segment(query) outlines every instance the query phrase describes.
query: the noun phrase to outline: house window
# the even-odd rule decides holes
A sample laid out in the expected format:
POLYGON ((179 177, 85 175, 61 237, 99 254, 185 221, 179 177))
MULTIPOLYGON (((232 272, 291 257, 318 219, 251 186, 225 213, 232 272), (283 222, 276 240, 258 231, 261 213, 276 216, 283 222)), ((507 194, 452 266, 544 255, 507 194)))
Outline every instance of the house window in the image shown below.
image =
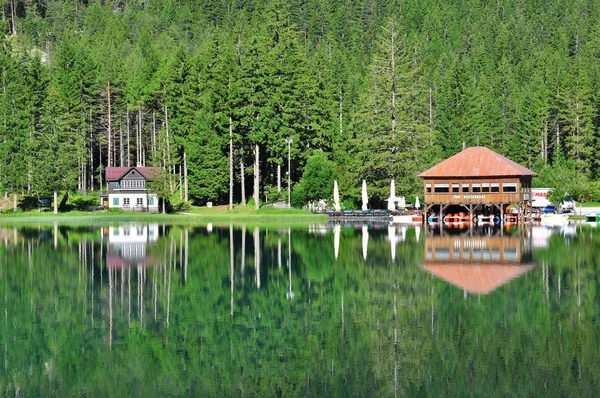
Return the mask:
POLYGON ((120 183, 118 182, 115 183, 115 188, 118 189, 120 188, 120 183))
POLYGON ((137 198, 136 203, 137 206, 142 206, 143 204, 143 198, 137 198))
POLYGON ((452 192, 455 193, 459 193, 459 184, 452 184, 452 192))
POLYGON ((486 193, 490 192, 490 184, 488 183, 482 183, 482 192, 486 193))
POLYGON ((426 184, 426 191, 427 193, 431 193, 431 188, 432 190, 431 184, 426 184))
POLYGON ((503 183, 503 192, 506 193, 516 193, 517 191, 517 184, 515 183, 503 183))
POLYGON ((150 206, 154 204, 153 202, 153 198, 151 197, 149 197, 147 201, 149 207, 150 206))
POLYGON ((437 193, 448 193, 449 191, 449 184, 435 184, 434 187, 434 192, 437 193))
POLYGON ((125 206, 129 206, 130 204, 130 198, 124 198, 123 205, 125 206))
POLYGON ((462 192, 465 193, 469 193, 469 184, 463 183, 462 186, 462 192))
POLYGON ((500 192, 499 187, 499 183, 491 183, 491 192, 494 193, 498 193, 500 192))
POLYGON ((113 205, 115 206, 119 206, 119 199, 120 198, 116 197, 114 198, 113 199, 113 205))
POLYGON ((472 184, 472 192, 475 193, 480 193, 481 191, 481 184, 477 183, 473 183, 475 184, 472 184))

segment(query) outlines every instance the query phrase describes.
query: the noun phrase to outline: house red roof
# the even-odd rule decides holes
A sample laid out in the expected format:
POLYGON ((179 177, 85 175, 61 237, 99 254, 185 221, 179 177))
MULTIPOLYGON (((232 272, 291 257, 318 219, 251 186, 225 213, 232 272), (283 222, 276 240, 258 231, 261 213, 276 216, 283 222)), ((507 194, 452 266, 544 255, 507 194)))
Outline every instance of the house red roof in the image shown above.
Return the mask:
POLYGON ((119 180, 131 170, 134 169, 147 179, 152 179, 157 177, 160 173, 160 167, 108 167, 105 169, 106 177, 105 177, 107 181, 114 181, 119 180))
POLYGON ((469 147, 436 165, 420 174, 419 177, 494 177, 517 176, 534 176, 538 174, 501 155, 485 147, 469 147))
POLYGON ((466 264, 453 264, 425 263, 423 266, 424 269, 442 279, 470 293, 486 294, 494 290, 534 268, 532 264, 472 263, 466 264))

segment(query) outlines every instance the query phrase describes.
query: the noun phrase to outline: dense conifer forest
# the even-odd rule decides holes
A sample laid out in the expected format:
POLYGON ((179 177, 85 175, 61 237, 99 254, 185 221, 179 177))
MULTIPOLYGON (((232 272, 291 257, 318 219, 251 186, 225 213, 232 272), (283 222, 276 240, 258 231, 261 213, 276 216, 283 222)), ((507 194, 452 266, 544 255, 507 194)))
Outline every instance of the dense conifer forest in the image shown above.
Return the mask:
POLYGON ((167 198, 187 183, 189 200, 196 202, 239 203, 258 193, 260 201, 286 200, 288 152, 291 168, 292 200, 296 206, 331 194, 333 177, 339 181, 342 200, 358 201, 362 179, 367 180, 372 207, 382 206, 394 178, 398 195, 419 193, 418 173, 461 150, 462 144, 486 146, 539 173, 534 185, 558 187, 581 200, 600 200, 600 118, 600 2, 592 0, 456 0, 413 0, 381 2, 370 0, 222 0, 188 1, 183 0, 109 1, 0 0, 0 137, 0 187, 3 192, 37 196, 72 190, 95 192, 102 189, 105 166, 160 166, 163 171, 154 188, 167 198))

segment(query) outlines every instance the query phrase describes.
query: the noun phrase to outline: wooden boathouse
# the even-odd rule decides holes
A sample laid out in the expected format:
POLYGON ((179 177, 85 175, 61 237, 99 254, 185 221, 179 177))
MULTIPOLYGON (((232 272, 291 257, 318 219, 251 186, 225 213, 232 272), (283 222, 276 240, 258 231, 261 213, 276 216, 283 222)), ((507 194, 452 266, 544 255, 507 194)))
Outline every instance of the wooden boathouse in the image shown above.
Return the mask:
POLYGON ((469 147, 420 174, 424 185, 424 221, 428 221, 428 215, 435 215, 441 221, 450 216, 471 223, 479 217, 495 216, 503 222, 512 223, 523 222, 526 210, 531 207, 531 182, 536 173, 485 147, 469 147), (508 206, 512 204, 518 209, 516 214, 507 212, 508 206))

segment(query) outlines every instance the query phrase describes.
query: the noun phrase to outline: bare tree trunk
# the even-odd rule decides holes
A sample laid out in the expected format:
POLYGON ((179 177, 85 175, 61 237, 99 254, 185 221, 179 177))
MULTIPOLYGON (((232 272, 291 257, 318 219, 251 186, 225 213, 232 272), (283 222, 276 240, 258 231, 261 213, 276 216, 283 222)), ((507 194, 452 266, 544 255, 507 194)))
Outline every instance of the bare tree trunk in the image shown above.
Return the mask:
POLYGON ((90 167, 89 171, 90 177, 90 190, 93 191, 94 189, 94 167, 93 146, 93 134, 92 115, 92 111, 90 108, 90 139, 89 143, 90 157, 90 167))
POLYGON ((260 185, 259 178, 260 180, 259 163, 259 148, 258 144, 255 144, 255 154, 254 177, 254 193, 255 209, 258 210, 260 206, 259 205, 260 198, 259 191, 260 185))
POLYGON ((138 165, 142 165, 143 163, 142 152, 142 145, 143 147, 142 138, 143 125, 142 114, 142 106, 140 103, 140 108, 138 112, 138 126, 137 147, 137 158, 136 160, 138 165))
POLYGON ((279 163, 277 166, 277 190, 279 194, 281 191, 281 166, 279 163))
POLYGON ((16 0, 10 0, 11 24, 11 31, 12 35, 17 35, 17 31, 16 12, 16 0))
POLYGON ((110 81, 107 81, 107 92, 108 120, 107 126, 108 146, 108 154, 107 167, 112 167, 112 144, 111 121, 111 98, 110 81))
POLYGON ((343 88, 340 84, 339 108, 339 129, 340 135, 343 135, 343 103, 344 99, 343 88))
POLYGON ((182 174, 182 167, 180 164, 179 169, 179 182, 180 200, 183 200, 183 191, 182 174))
POLYGON ((245 184, 245 174, 244 165, 243 152, 240 161, 240 170, 241 176, 240 174, 241 182, 241 198, 242 206, 246 205, 245 184))
POLYGON ((54 210, 54 214, 58 214, 57 194, 57 191, 54 191, 53 196, 53 202, 54 210))
POLYGON ((183 164, 184 170, 183 168, 184 178, 184 198, 186 202, 189 200, 188 185, 188 178, 187 157, 186 152, 184 149, 183 158, 183 164))
POLYGON ((130 126, 129 111, 127 108, 126 115, 127 128, 126 133, 126 163, 127 167, 130 167, 130 126))
POLYGON ((229 210, 233 210, 233 184, 234 186, 233 177, 233 133, 232 118, 230 115, 229 120, 229 134, 230 138, 229 147, 229 210))
MULTIPOLYGON (((168 114, 168 110, 166 104, 164 105, 165 121, 166 140, 167 162, 167 171, 170 166, 171 164, 170 141, 169 135, 168 114)), ((171 174, 174 174, 174 170, 169 176, 169 185, 172 192, 173 190, 173 183, 172 179, 171 174)))
POLYGON ((119 147, 120 167, 124 167, 124 155, 123 136, 122 119, 122 115, 119 120, 119 147))
POLYGON ((548 122, 547 118, 544 122, 543 136, 542 139, 542 158, 544 162, 545 166, 547 164, 548 154, 548 122))
POLYGON ((13 201, 14 211, 18 210, 17 209, 18 195, 16 192, 13 197, 13 201))
POLYGON ((156 157, 156 118, 155 111, 153 111, 153 122, 152 141, 152 156, 155 157, 156 157))

